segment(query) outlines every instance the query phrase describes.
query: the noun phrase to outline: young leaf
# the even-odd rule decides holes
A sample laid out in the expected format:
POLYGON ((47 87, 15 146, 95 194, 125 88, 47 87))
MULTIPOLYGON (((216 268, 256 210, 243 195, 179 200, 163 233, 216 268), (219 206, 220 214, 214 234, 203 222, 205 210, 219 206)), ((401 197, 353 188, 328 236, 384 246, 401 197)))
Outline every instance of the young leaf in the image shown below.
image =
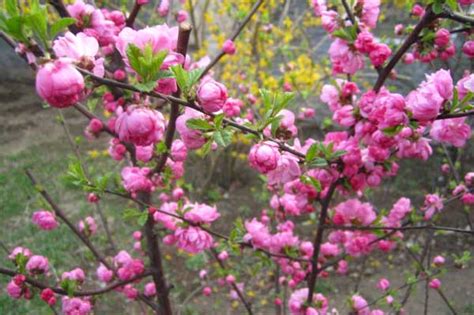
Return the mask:
POLYGON ((308 163, 309 168, 310 167, 319 168, 323 167, 328 166, 328 162, 324 159, 319 157, 316 157, 316 158, 308 163))
POLYGON ((214 117, 214 121, 215 127, 217 130, 221 129, 223 118, 224 120, 224 114, 219 114, 214 117))
POLYGON ((50 30, 50 36, 51 40, 53 38, 61 31, 65 28, 75 23, 75 19, 70 17, 65 17, 67 18, 62 18, 56 21, 51 25, 50 30))
POLYGON ((180 89, 184 92, 186 92, 188 89, 188 72, 185 71, 181 65, 177 65, 170 68, 174 75, 175 75, 176 81, 180 89))
POLYGON ((149 82, 139 83, 135 84, 135 87, 142 92, 151 92, 156 87, 157 83, 156 81, 147 81, 149 82))
POLYGON ((214 132, 214 139, 215 141, 219 146, 226 147, 232 142, 232 132, 228 130, 222 129, 224 130, 221 130, 214 132))
POLYGON ((316 156, 319 152, 319 143, 313 143, 308 150, 306 154, 306 162, 312 161, 316 156))
POLYGON ((190 119, 186 121, 186 124, 188 128, 205 131, 213 130, 213 126, 207 121, 203 119, 190 119))

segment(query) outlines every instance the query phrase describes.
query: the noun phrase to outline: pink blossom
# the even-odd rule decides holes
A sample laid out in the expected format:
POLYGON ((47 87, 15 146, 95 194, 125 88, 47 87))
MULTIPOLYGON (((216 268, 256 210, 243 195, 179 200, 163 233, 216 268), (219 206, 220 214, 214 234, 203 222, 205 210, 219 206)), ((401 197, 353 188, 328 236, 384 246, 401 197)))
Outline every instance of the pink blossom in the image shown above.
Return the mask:
POLYGON ((346 41, 336 38, 332 43, 329 49, 329 53, 332 64, 333 72, 335 74, 343 73, 352 75, 364 67, 363 57, 358 53, 351 50, 346 41))
POLYGON ((161 204, 160 211, 156 211, 153 215, 155 221, 157 222, 161 222, 166 228, 174 231, 177 227, 177 223, 181 221, 171 215, 177 215, 176 211, 178 208, 178 204, 175 202, 165 202, 161 204))
POLYGON ((126 284, 122 289, 122 293, 130 300, 134 300, 138 297, 139 293, 139 292, 134 286, 130 284, 126 284))
POLYGON ((402 24, 396 24, 394 28, 394 33, 399 36, 403 34, 404 30, 404 25, 402 24))
POLYGON ((36 76, 36 90, 39 96, 53 107, 62 108, 68 107, 73 105, 82 99, 85 85, 83 77, 73 65, 64 59, 58 59, 53 62, 49 62, 41 66, 36 76))
POLYGON ((84 271, 80 268, 76 268, 68 272, 63 272, 62 276, 61 277, 62 280, 67 280, 76 281, 79 283, 83 283, 85 279, 85 275, 84 271))
POLYGON ((350 199, 346 201, 339 204, 335 209, 335 213, 333 217, 334 223, 340 225, 362 225, 366 226, 371 224, 376 218, 376 214, 372 207, 369 203, 362 203, 356 199, 350 199))
POLYGON ((439 267, 445 264, 445 258, 443 256, 439 255, 433 258, 433 264, 437 267, 439 267))
POLYGON ((218 254, 218 259, 222 261, 224 261, 228 259, 229 257, 229 255, 227 251, 223 251, 218 254))
POLYGON ((401 221, 410 211, 411 213, 411 203, 410 199, 401 197, 396 203, 395 203, 389 213, 386 224, 391 227, 396 227, 401 226, 401 221))
POLYGON ((325 258, 329 258, 337 256, 341 253, 341 251, 338 245, 329 243, 330 242, 326 242, 326 243, 321 244, 321 248, 320 251, 321 255, 325 257, 325 258))
POLYGON ((312 0, 312 4, 314 11, 314 12, 316 16, 321 16, 322 12, 326 11, 327 9, 326 0, 312 0))
POLYGON ((8 257, 10 260, 15 261, 18 255, 22 255, 27 258, 30 258, 32 255, 31 251, 27 248, 21 247, 15 247, 12 251, 8 257))
POLYGON ((118 69, 114 71, 113 76, 114 79, 120 81, 124 81, 126 78, 126 73, 125 71, 121 69, 118 69))
POLYGON ((358 34, 356 39, 354 43, 354 45, 359 52, 364 53, 370 53, 372 49, 374 49, 375 44, 373 35, 369 31, 365 30, 358 34))
POLYGON ((390 284, 389 280, 385 279, 386 278, 382 278, 378 281, 377 286, 377 288, 381 290, 383 292, 388 290, 390 286, 390 284))
POLYGON ((119 139, 114 138, 110 140, 108 152, 111 157, 115 160, 119 161, 123 159, 125 154, 127 150, 125 146, 121 144, 119 139))
POLYGON ((95 9, 92 5, 86 4, 81 0, 76 0, 74 4, 70 5, 67 5, 66 8, 68 12, 71 16, 72 17, 76 19, 76 25, 80 27, 89 26, 84 24, 88 20, 95 9))
POLYGON ((380 0, 364 0, 362 1, 358 1, 363 3, 361 21, 367 26, 371 28, 377 27, 376 26, 377 21, 380 11, 380 0))
POLYGON ((155 296, 157 292, 156 289, 155 283, 154 282, 150 282, 146 284, 145 283, 144 290, 144 295, 148 297, 155 296))
POLYGON ((425 212, 425 217, 424 215, 425 220, 429 220, 436 212, 441 212, 441 211, 444 207, 442 199, 436 194, 429 194, 425 196, 424 206, 420 209, 425 212))
POLYGON ((163 115, 157 111, 149 108, 133 105, 128 107, 126 111, 122 112, 118 117, 115 123, 115 130, 118 135, 120 140, 126 142, 130 142, 139 146, 146 146, 160 141, 163 136, 165 128, 165 121, 163 115))
POLYGON ((415 58, 413 54, 411 53, 406 53, 403 58, 403 62, 406 64, 412 64, 415 60, 415 58))
POLYGON ((348 270, 348 264, 346 260, 342 260, 338 262, 337 269, 337 273, 341 275, 343 275, 347 274, 348 270))
POLYGON ((146 162, 150 161, 153 156, 154 150, 154 146, 152 143, 151 145, 145 146, 135 146, 135 153, 137 160, 144 162, 146 162))
POLYGON ((260 248, 264 248, 268 246, 270 239, 270 234, 267 226, 254 218, 250 221, 246 221, 244 225, 247 232, 243 237, 244 241, 252 243, 255 247, 260 248))
POLYGON ((144 269, 144 264, 142 260, 133 258, 125 251, 120 251, 114 258, 114 263, 117 267, 117 273, 120 280, 129 280, 143 273, 144 269))
POLYGON ((464 178, 464 182, 465 180, 466 185, 471 186, 473 185, 474 181, 474 172, 470 172, 466 173, 466 174, 464 178))
POLYGON ((45 230, 53 230, 58 227, 58 222, 56 221, 56 217, 54 213, 50 211, 43 210, 39 210, 39 211, 34 212, 32 216, 32 222, 37 225, 40 229, 45 230))
POLYGON ((450 41, 450 31, 444 28, 441 28, 437 30, 435 35, 435 39, 434 41, 436 45, 441 46, 446 46, 450 41))
POLYGON ((179 187, 175 188, 172 192, 172 196, 174 200, 181 200, 179 199, 183 198, 184 194, 184 190, 182 188, 179 187))
POLYGON ((202 294, 205 296, 210 296, 212 293, 212 288, 210 287, 204 287, 202 291, 202 294))
POLYGON ((116 46, 118 50, 128 64, 127 54, 126 51, 129 44, 133 44, 143 50, 148 44, 154 53, 165 50, 166 51, 172 51, 176 49, 177 41, 178 27, 170 27, 165 24, 157 25, 153 27, 146 27, 139 30, 135 30, 126 26, 118 35, 116 42, 116 46))
POLYGON ((182 140, 178 139, 177 139, 173 141, 170 154, 172 159, 175 161, 179 162, 183 162, 186 160, 187 156, 187 149, 185 144, 182 140))
POLYGON ((382 66, 392 53, 390 47, 385 44, 375 44, 372 48, 369 53, 369 57, 373 65, 376 67, 382 66))
POLYGON ((64 296, 62 299, 62 312, 66 315, 86 315, 91 314, 92 310, 92 306, 90 302, 87 298, 70 297, 64 296))
POLYGON ((105 72, 103 63, 105 62, 103 58, 95 59, 99 51, 99 44, 96 39, 81 32, 75 35, 68 31, 64 36, 60 37, 54 41, 53 48, 54 52, 57 57, 66 57, 79 64, 83 68, 90 70, 97 76, 103 77, 105 72))
POLYGON ((378 124, 378 128, 383 130, 383 129, 407 124, 408 120, 408 117, 405 112, 405 101, 403 97, 399 94, 387 92, 381 92, 375 100, 374 105, 374 109, 370 113, 368 118, 378 124))
POLYGON ((458 81, 456 87, 458 91, 459 99, 462 100, 468 93, 469 92, 474 92, 474 74, 471 74, 471 75, 463 77, 462 79, 458 81))
POLYGON ((182 140, 188 149, 197 149, 205 144, 206 140, 203 136, 201 131, 194 129, 189 128, 185 123, 190 119, 200 119, 204 118, 204 114, 201 113, 190 108, 186 108, 184 114, 178 117, 176 124, 176 128, 181 137, 182 140))
POLYGON ((301 171, 298 162, 298 158, 290 153, 284 152, 280 157, 278 161, 277 167, 273 170, 272 170, 267 173, 268 181, 269 185, 279 184, 283 184, 293 180, 297 178, 301 175, 301 171))
POLYGON ((209 112, 215 112, 220 110, 223 106, 228 97, 226 87, 222 84, 218 82, 211 79, 208 79, 200 84, 198 88, 196 93, 199 104, 203 107, 203 109, 209 112))
POLYGON ((442 69, 432 74, 427 76, 426 84, 434 84, 436 90, 443 100, 447 100, 451 99, 453 95, 453 81, 449 70, 442 69))
POLYGON ((170 95, 177 91, 178 89, 177 83, 175 78, 164 78, 157 81, 157 86, 155 87, 155 91, 162 94, 169 95, 170 95))
POLYGON ((173 235, 176 237, 178 247, 190 253, 194 253, 195 254, 207 249, 211 248, 213 244, 213 240, 212 236, 208 233, 197 227, 190 226, 186 228, 178 227, 173 235))
POLYGON ((439 289, 441 286, 441 281, 439 279, 435 278, 436 279, 432 279, 429 283, 429 287, 433 289, 439 289))
POLYGON ((97 277, 100 281, 107 283, 111 281, 113 277, 113 271, 108 269, 102 264, 100 264, 96 271, 97 277))
POLYGON ((472 193, 466 193, 462 196, 461 201, 466 205, 474 205, 474 194, 472 193))
MULTIPOLYGON (((308 295, 308 288, 305 288, 294 291, 291 295, 288 302, 288 306, 292 315, 306 315, 306 309, 305 305, 308 295)), ((310 307, 314 308, 318 311, 312 314, 326 314, 328 306, 328 301, 325 296, 319 293, 315 293, 311 302, 310 307)))
POLYGON ((303 119, 310 119, 315 117, 316 111, 314 108, 309 108, 304 107, 300 108, 300 112, 301 111, 298 116, 298 118, 303 119))
POLYGON ((335 111, 333 115, 333 120, 339 124, 340 125, 345 127, 349 127, 353 126, 356 122, 356 120, 353 114, 354 109, 352 105, 345 105, 335 111))
POLYGON ((208 205, 204 204, 195 203, 193 204, 185 204, 184 207, 185 211, 184 218, 196 224, 201 224, 210 223, 216 220, 221 215, 217 211, 216 206, 212 207, 208 205))
POLYGON ((157 8, 157 11, 160 16, 163 17, 167 16, 169 12, 170 8, 170 4, 169 0, 161 0, 160 4, 157 8))
POLYGON ((263 174, 265 174, 277 168, 281 155, 277 147, 273 143, 269 142, 261 142, 263 143, 256 144, 251 148, 248 159, 251 167, 257 170, 263 174))
POLYGON ((49 268, 48 258, 39 255, 35 255, 31 257, 30 258, 27 263, 26 266, 27 271, 31 273, 32 274, 40 274, 48 272, 49 268))
POLYGON ((231 39, 227 39, 223 44, 222 49, 224 53, 231 55, 235 54, 236 50, 235 44, 234 43, 231 39))
POLYGON ((131 193, 135 193, 140 191, 149 192, 153 190, 155 186, 152 180, 148 177, 152 169, 145 167, 142 168, 138 167, 124 167, 121 172, 122 182, 126 190, 131 193))
POLYGON ((205 279, 206 275, 207 277, 207 272, 204 268, 203 270, 200 270, 199 274, 199 278, 201 279, 205 279))
POLYGON ((333 10, 328 10, 323 12, 322 11, 321 20, 321 24, 324 29, 329 33, 332 33, 337 29, 338 25, 338 17, 339 17, 337 12, 333 10))
POLYGON ((469 125, 465 123, 465 117, 456 118, 436 120, 433 124, 430 131, 430 136, 435 140, 439 142, 450 144, 456 147, 463 147, 471 135, 471 129, 469 125))
MULTIPOLYGON (((284 109, 279 112, 277 116, 281 117, 278 127, 276 131, 276 137, 284 139, 289 139, 297 135, 297 128, 295 124, 295 117, 294 113, 288 110, 284 109)), ((269 126, 264 129, 264 135, 268 137, 272 137, 271 131, 271 127, 269 126)))
POLYGON ((40 298, 50 306, 52 306, 56 304, 56 298, 53 290, 49 288, 48 288, 41 290, 40 298))
POLYGON ((425 11, 423 7, 418 4, 415 4, 412 8, 412 9, 411 13, 415 16, 421 17, 421 16, 425 14, 425 11))
POLYGON ((187 20, 189 16, 187 11, 183 10, 179 10, 176 14, 176 21, 179 23, 185 22, 187 20))
POLYGON ((89 216, 84 219, 85 220, 80 220, 78 227, 80 232, 88 236, 91 236, 95 234, 97 230, 97 225, 94 218, 90 216, 89 216))
POLYGON ((423 160, 427 160, 432 153, 432 149, 429 143, 430 140, 422 137, 415 141, 403 140, 399 142, 399 150, 396 155, 400 158, 418 158, 423 160))
POLYGON ((351 298, 351 304, 352 308, 355 312, 358 315, 368 315, 370 314, 370 310, 369 306, 367 302, 362 296, 358 295, 353 295, 351 298))
POLYGON ((239 116, 241 109, 244 105, 242 101, 238 99, 232 98, 228 98, 224 104, 222 109, 226 117, 232 117, 239 116))
POLYGON ((7 293, 11 298, 16 299, 20 299, 23 293, 23 291, 22 287, 18 285, 12 280, 11 280, 6 287, 7 293))
POLYGON ((463 53, 469 57, 470 58, 474 58, 474 40, 470 40, 465 42, 462 48, 463 53))

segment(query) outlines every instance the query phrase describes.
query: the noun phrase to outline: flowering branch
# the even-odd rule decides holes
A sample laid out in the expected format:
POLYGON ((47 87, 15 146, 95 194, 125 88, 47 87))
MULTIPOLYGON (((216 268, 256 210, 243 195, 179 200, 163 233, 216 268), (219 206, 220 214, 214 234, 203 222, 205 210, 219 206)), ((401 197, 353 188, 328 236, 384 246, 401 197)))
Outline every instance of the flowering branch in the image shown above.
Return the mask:
MULTIPOLYGON (((250 303, 246 300, 242 292, 234 281, 234 282, 231 283, 232 288, 236 291, 237 295, 244 305, 249 315, 253 314, 250 303)), ((220 258, 219 260, 218 255, 215 249, 211 248, 211 251, 213 256, 218 263, 221 269, 225 270, 226 268, 224 263, 220 258)))
MULTIPOLYGON (((175 102, 171 102, 171 108, 170 117, 168 122, 165 140, 166 151, 161 155, 159 160, 154 170, 154 173, 161 173, 166 163, 172 144, 174 136, 176 129, 176 121, 179 115, 179 104, 175 102)), ((189 23, 182 23, 179 27, 179 32, 177 46, 177 52, 184 56, 186 56, 189 39, 191 32, 192 28, 189 23)), ((172 96, 179 99, 181 95, 181 91, 178 89, 172 96)))
POLYGON ((388 227, 358 226, 346 226, 328 225, 324 225, 325 230, 326 229, 349 230, 371 231, 376 230, 402 231, 411 230, 416 230, 447 231, 466 234, 474 235, 474 231, 451 227, 443 226, 427 225, 415 226, 393 227, 388 227))
POLYGON ((307 301, 308 305, 313 299, 314 289, 316 284, 319 271, 317 267, 317 263, 319 256, 319 254, 323 239, 324 225, 327 219, 330 202, 337 186, 340 182, 337 180, 331 184, 327 193, 326 197, 322 200, 321 205, 321 210, 318 223, 317 230, 313 244, 313 249, 314 247, 311 263, 312 268, 308 280, 308 294, 307 301))
POLYGON ((418 40, 419 35, 423 29, 437 18, 440 16, 435 14, 432 10, 431 6, 428 6, 425 13, 418 24, 417 24, 413 30, 403 43, 401 47, 397 51, 394 56, 390 59, 389 63, 380 71, 378 78, 374 86, 373 90, 377 92, 379 91, 395 66, 412 45, 418 40))
MULTIPOLYGON (((28 276, 25 276, 25 282, 26 282, 39 289, 45 289, 49 288, 54 292, 61 295, 67 295, 71 294, 73 296, 79 297, 99 295, 106 293, 121 287, 127 284, 135 282, 149 276, 153 273, 150 271, 145 271, 139 275, 138 275, 127 280, 123 280, 109 285, 103 288, 93 290, 79 291, 68 292, 62 288, 49 286, 28 276)), ((13 277, 20 274, 20 273, 13 270, 2 267, 0 267, 0 274, 7 275, 13 277)))

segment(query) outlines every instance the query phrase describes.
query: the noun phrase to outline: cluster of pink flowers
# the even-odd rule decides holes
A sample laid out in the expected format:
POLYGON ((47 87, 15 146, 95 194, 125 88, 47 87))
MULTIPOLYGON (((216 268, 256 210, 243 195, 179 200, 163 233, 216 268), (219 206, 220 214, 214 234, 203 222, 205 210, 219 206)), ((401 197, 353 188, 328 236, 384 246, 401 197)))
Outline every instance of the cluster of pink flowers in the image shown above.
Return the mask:
POLYGON ((326 314, 328 307, 328 301, 326 297, 320 293, 314 293, 313 298, 310 305, 306 305, 306 301, 308 296, 308 288, 302 288, 294 291, 291 295, 288 302, 288 306, 292 315, 307 315, 326 314))
POLYGON ((59 224, 56 219, 54 212, 43 210, 39 210, 35 212, 34 212, 32 216, 32 222, 37 225, 40 229, 45 230, 52 230, 56 228, 57 228, 58 224, 59 224))
POLYGON ((127 251, 121 250, 114 258, 114 263, 117 269, 117 273, 120 280, 128 280, 133 278, 143 273, 144 269, 144 262, 140 259, 134 259, 127 251))

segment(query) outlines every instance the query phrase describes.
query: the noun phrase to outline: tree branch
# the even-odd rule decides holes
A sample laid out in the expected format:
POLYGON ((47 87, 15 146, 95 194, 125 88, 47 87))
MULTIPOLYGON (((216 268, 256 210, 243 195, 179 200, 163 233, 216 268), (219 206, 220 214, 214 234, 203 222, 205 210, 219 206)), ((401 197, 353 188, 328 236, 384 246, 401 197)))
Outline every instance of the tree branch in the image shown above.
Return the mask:
MULTIPOLYGON (((72 295, 78 297, 90 296, 99 295, 106 293, 130 283, 136 282, 138 280, 142 279, 151 275, 153 273, 150 271, 146 271, 141 274, 134 277, 128 280, 123 280, 109 285, 103 288, 91 290, 80 291, 76 291, 72 292, 72 295)), ((42 290, 48 288, 54 292, 61 295, 70 295, 67 291, 61 288, 49 286, 28 276, 25 275, 26 279, 25 281, 33 286, 42 290)), ((8 269, 0 266, 0 274, 7 275, 13 277, 20 274, 22 274, 14 270, 8 269)))
MULTIPOLYGON (((249 13, 241 24, 234 32, 231 36, 230 38, 233 42, 236 39, 245 27, 250 21, 253 16, 257 11, 262 4, 263 4, 264 0, 258 0, 254 5, 249 13)), ((214 57, 214 59, 209 63, 201 74, 200 78, 204 77, 220 60, 225 54, 223 51, 220 51, 218 55, 214 57)))

